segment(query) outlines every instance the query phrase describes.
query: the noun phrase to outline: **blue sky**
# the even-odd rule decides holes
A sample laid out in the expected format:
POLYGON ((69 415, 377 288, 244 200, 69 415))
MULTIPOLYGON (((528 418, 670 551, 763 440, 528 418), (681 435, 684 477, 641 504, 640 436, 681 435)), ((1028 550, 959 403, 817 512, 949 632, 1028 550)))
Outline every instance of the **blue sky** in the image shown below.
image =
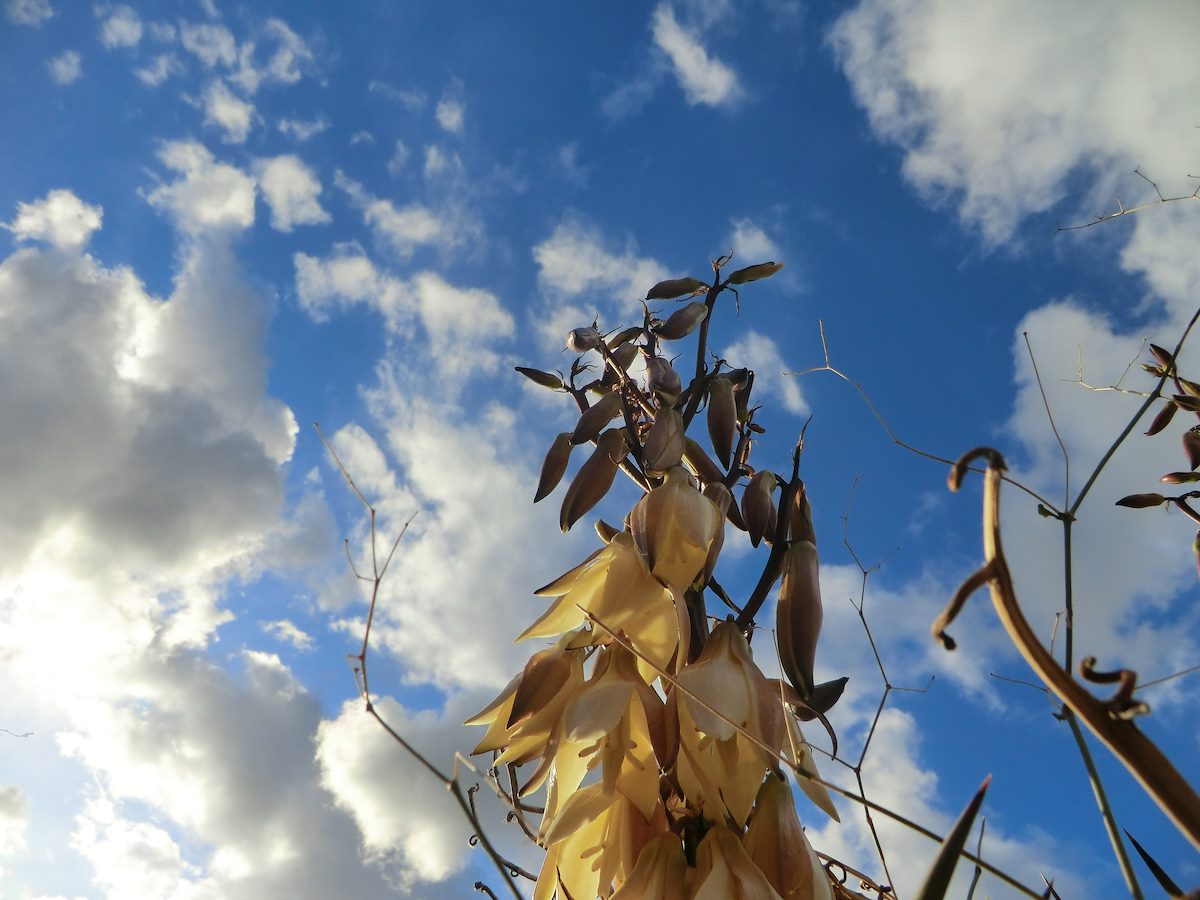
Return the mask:
MULTIPOLYGON (((656 4, 316 4, 189 2, 84 5, 57 0, 4 0, 0 26, 0 405, 7 432, 1 448, 0 723, 6 761, 0 776, 0 896, 16 898, 460 897, 489 872, 450 800, 362 715, 348 664, 366 610, 340 548, 365 549, 364 521, 310 425, 319 421, 378 510, 384 535, 418 512, 383 595, 372 682, 398 726, 444 767, 479 738, 458 724, 502 687, 529 652, 508 640, 543 608, 532 592, 592 550, 589 528, 558 534, 556 498, 531 505, 544 447, 573 421, 563 399, 524 382, 511 366, 567 367, 562 335, 597 318, 606 329, 640 318, 639 298, 660 278, 705 274, 709 260, 732 249, 738 262, 786 261, 779 276, 743 290, 741 315, 717 309, 714 348, 756 370, 768 429, 755 458, 778 470, 810 413, 804 472, 816 510, 826 614, 817 675, 852 678, 832 721, 856 756, 882 689, 855 611, 862 581, 842 536, 865 562, 887 559, 867 580, 867 614, 895 684, 933 688, 891 697, 864 768, 869 795, 940 831, 991 771, 985 855, 1032 885, 1044 871, 1066 896, 1119 896, 1121 887, 1070 738, 1041 695, 988 675, 1028 676, 983 602, 967 612, 954 657, 928 639, 929 622, 979 558, 978 487, 950 497, 943 467, 896 448, 851 387, 829 374, 783 375, 823 365, 820 321, 835 365, 861 384, 901 439, 944 457, 990 442, 1007 455, 1017 477, 1052 500, 1064 495, 1064 465, 1020 336, 1028 332, 1058 429, 1069 448, 1074 492, 1137 405, 1137 396, 1082 387, 1115 385, 1149 339, 1171 347, 1197 302, 1200 207, 1181 201, 1079 232, 1054 230, 1154 196, 1136 166, 1170 195, 1192 192, 1200 165, 1199 14, 1192 4, 960 4, 923 0, 865 0, 832 8, 790 0, 664 0, 656 4)), ((1134 435, 1097 484, 1076 525, 1077 648, 1156 679, 1200 661, 1190 526, 1177 515, 1112 507, 1181 465, 1182 418, 1156 440, 1134 435)), ((1059 527, 1009 492, 1006 541, 1030 619, 1048 640, 1062 602, 1059 527)), ((1200 881, 1195 855, 1100 748, 1096 751, 1120 819, 1183 884, 1200 881)), ((1150 732, 1197 778, 1197 702, 1186 677, 1148 690, 1150 732)), ((859 813, 843 805, 841 826, 800 802, 815 847, 883 877, 859 813)), ((881 831, 896 886, 911 893, 934 847, 890 825, 881 831)), ((718 574, 743 595, 754 582, 756 556, 728 543, 718 574)), ((517 859, 537 859, 494 808, 492 835, 517 859)), ((605 510, 618 517, 633 497, 619 491, 605 510)), ((1121 386, 1148 387, 1135 365, 1121 386)))

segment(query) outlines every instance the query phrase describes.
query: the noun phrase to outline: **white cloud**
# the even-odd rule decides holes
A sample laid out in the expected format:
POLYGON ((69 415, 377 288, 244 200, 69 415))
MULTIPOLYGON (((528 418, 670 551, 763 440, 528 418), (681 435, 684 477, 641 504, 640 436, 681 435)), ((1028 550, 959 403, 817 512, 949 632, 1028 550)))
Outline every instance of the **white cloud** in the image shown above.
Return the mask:
POLYGON ((300 142, 304 142, 329 129, 330 123, 326 117, 318 116, 310 120, 304 120, 289 118, 282 118, 277 123, 277 129, 283 134, 293 138, 300 142))
POLYGON ((268 635, 281 642, 286 643, 298 650, 303 651, 311 650, 313 646, 313 637, 288 619, 284 619, 261 623, 262 630, 268 635))
POLYGON ((5 8, 6 15, 10 22, 20 25, 39 26, 55 14, 48 0, 7 0, 5 8))
MULTIPOLYGON (((387 164, 388 173, 394 176, 398 175, 405 165, 409 157, 410 153, 402 139, 396 139, 393 153, 387 164)), ((352 143, 356 142, 352 137, 352 143)), ((359 137, 356 133, 355 137, 359 137)))
POLYGON ((670 60, 675 75, 684 91, 687 102, 691 105, 702 104, 717 107, 729 104, 738 98, 742 92, 736 73, 718 59, 710 57, 702 44, 699 34, 684 27, 678 22, 670 5, 661 2, 655 9, 652 21, 652 31, 655 44, 670 60))
POLYGON ((1200 39, 1200 20, 1186 4, 1157 4, 1147 9, 1114 2, 1095 3, 1080 11, 1032 2, 1003 6, 895 0, 864 0, 835 24, 829 39, 875 132, 904 151, 903 175, 930 203, 953 202, 961 219, 995 244, 1012 238, 1023 217, 1050 209, 1064 197, 1068 177, 1083 171, 1093 188, 1076 181, 1072 190, 1078 195, 1086 191, 1089 206, 1112 203, 1115 173, 1127 173, 1139 165, 1168 189, 1194 168, 1194 87, 1200 77, 1200 58, 1190 50, 1200 39), (1154 63, 1148 67, 1145 46, 1155 46, 1154 63))
POLYGON ((721 354, 733 365, 749 367, 755 371, 754 393, 756 398, 769 397, 778 398, 786 410, 796 416, 808 414, 809 408, 802 395, 797 378, 782 374, 792 369, 782 358, 777 344, 773 339, 754 330, 749 330, 721 354))
POLYGON ((339 170, 335 174, 334 184, 346 193, 354 204, 362 209, 364 220, 372 230, 376 239, 402 257, 409 257, 418 247, 433 245, 443 249, 453 245, 461 239, 456 223, 440 216, 427 206, 419 203, 411 203, 398 208, 390 201, 372 196, 358 183, 347 177, 339 170))
POLYGON ((386 82, 376 81, 371 81, 368 86, 368 92, 375 93, 397 103, 405 109, 411 112, 415 112, 424 108, 427 102, 427 96, 418 89, 411 89, 399 88, 386 82))
POLYGON ((254 94, 262 84, 292 85, 303 77, 304 72, 315 64, 315 55, 304 40, 279 18, 268 18, 259 29, 261 35, 274 49, 261 65, 256 58, 258 45, 253 41, 242 44, 238 54, 238 71, 229 77, 237 84, 248 94, 254 94))
POLYGON ((568 331, 601 316, 601 326, 622 324, 630 316, 641 316, 638 303, 655 283, 669 276, 663 265, 652 259, 639 256, 631 240, 622 250, 615 250, 595 226, 578 217, 569 216, 557 225, 550 236, 533 248, 533 255, 539 267, 538 282, 548 299, 544 315, 539 318, 539 328, 547 344, 559 344, 568 331), (610 298, 602 309, 592 300, 586 305, 579 305, 585 295, 610 298))
POLYGON ((166 22, 151 22, 146 26, 149 34, 152 39, 160 43, 168 43, 173 42, 176 38, 178 33, 176 27, 166 22))
POLYGON ((225 132, 223 141, 227 143, 243 143, 246 139, 255 119, 255 109, 253 104, 236 97, 222 81, 217 80, 210 83, 204 94, 205 124, 215 125, 225 132))
POLYGON ((155 87, 161 84, 169 77, 179 71, 179 64, 173 53, 155 55, 146 66, 136 69, 135 76, 144 84, 149 87, 155 87))
POLYGON ((65 85, 72 83, 80 78, 82 73, 81 56, 77 51, 67 50, 46 61, 47 70, 52 80, 58 84, 65 85))
POLYGON ((105 48, 110 49, 135 47, 140 41, 143 33, 142 21, 136 13, 129 5, 119 4, 111 7, 103 6, 95 8, 97 16, 104 16, 100 31, 100 41, 105 48))
POLYGON ((448 153, 437 145, 427 145, 425 149, 423 171, 424 177, 428 179, 441 177, 450 174, 457 174, 462 172, 462 164, 457 154, 448 153))
POLYGON ((458 96, 449 93, 441 98, 436 107, 435 114, 437 122, 442 129, 453 134, 461 134, 464 128, 465 104, 458 96))
POLYGON ((224 26, 218 24, 181 22, 180 27, 180 39, 183 47, 195 56, 206 68, 212 68, 219 64, 225 67, 232 67, 237 61, 237 45, 231 32, 224 26))
POLYGON ((277 230, 289 233, 295 225, 324 223, 330 221, 330 217, 317 200, 321 190, 320 182, 310 168, 306 166, 300 158, 294 155, 283 155, 269 159, 259 160, 255 167, 261 189, 272 213, 271 226, 277 230))
POLYGON ((255 180, 232 165, 216 162, 210 151, 198 142, 181 141, 166 143, 159 152, 159 158, 167 168, 182 176, 174 182, 161 185, 150 192, 147 199, 152 205, 171 211, 183 230, 194 234, 206 231, 241 230, 250 227, 254 222, 255 180))
POLYGON ((561 176, 566 182, 577 188, 586 189, 591 168, 580 164, 578 159, 579 151, 579 143, 575 141, 560 146, 555 152, 553 158, 561 176))
POLYGON ((350 143, 352 146, 360 144, 371 144, 375 143, 375 138, 369 131, 363 130, 358 130, 353 133, 350 138, 350 143))
POLYGON ((733 227, 727 241, 734 252, 736 260, 740 260, 742 265, 750 265, 761 262, 781 260, 782 254, 778 246, 767 234, 763 228, 748 218, 730 220, 733 227))
POLYGON ((15 854, 24 850, 26 845, 26 832, 30 817, 30 806, 27 798, 19 785, 1 785, 0 790, 0 857, 15 854))
POLYGON ((44 241, 60 249, 74 249, 86 245, 92 233, 101 227, 103 212, 102 207, 89 205, 81 201, 71 190, 57 189, 49 192, 43 199, 31 203, 19 202, 15 219, 3 226, 14 233, 18 240, 37 240, 44 241))

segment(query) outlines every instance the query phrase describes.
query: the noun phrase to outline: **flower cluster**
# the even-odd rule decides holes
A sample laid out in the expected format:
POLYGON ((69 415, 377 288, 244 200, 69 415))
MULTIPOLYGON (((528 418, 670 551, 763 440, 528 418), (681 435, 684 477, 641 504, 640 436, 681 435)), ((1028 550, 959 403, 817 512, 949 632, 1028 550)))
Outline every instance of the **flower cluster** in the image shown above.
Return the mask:
MULTIPOLYGON (((748 403, 754 373, 701 365, 688 388, 659 349, 661 341, 681 339, 702 326, 698 358, 704 360, 705 321, 720 290, 773 274, 777 263, 748 267, 722 280, 720 259, 712 287, 690 278, 664 282, 650 291, 648 300, 707 295, 660 320, 647 311, 645 324, 606 338, 595 327, 576 329, 567 339, 568 348, 603 359, 604 374, 581 386, 577 382, 590 367, 581 355, 568 378, 530 369, 519 370, 538 383, 570 393, 582 407, 578 425, 554 440, 544 465, 536 499, 550 495, 565 474, 572 447, 595 443, 565 493, 560 520, 565 531, 605 497, 621 469, 645 490, 619 528, 597 523, 603 545, 580 564, 535 593, 550 598, 549 607, 517 639, 551 639, 490 705, 467 722, 487 728, 474 753, 495 753, 494 766, 521 766, 519 798, 544 789, 544 810, 535 836, 546 852, 533 900, 600 898, 673 900, 833 898, 833 888, 798 820, 784 768, 816 774, 796 718, 820 715, 836 700, 836 689, 813 683, 813 663, 821 620, 815 539, 803 485, 748 466, 752 437, 762 432, 748 403), (705 607, 728 522, 773 547, 767 587, 780 578, 778 636, 784 680, 767 678, 753 660, 750 623, 730 618, 711 626, 705 607), (685 431, 703 408, 717 464, 685 431)), ((832 816, 837 814, 819 783, 801 778, 801 788, 832 816)))

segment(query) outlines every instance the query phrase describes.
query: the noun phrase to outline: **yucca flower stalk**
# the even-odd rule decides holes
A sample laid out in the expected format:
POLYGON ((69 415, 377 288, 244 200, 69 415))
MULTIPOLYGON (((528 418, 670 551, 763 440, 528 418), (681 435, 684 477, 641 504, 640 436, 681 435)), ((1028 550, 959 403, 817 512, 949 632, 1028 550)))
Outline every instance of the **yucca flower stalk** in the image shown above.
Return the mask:
MULTIPOLYGON (((530 766, 518 796, 547 789, 537 840, 546 849, 533 900, 600 898, 795 900, 832 897, 830 882, 801 828, 780 759, 813 776, 816 770, 795 719, 824 715, 838 693, 813 684, 812 670, 820 624, 815 545, 806 495, 794 469, 790 480, 748 463, 755 437, 763 431, 749 402, 753 372, 705 363, 709 320, 718 294, 777 272, 781 264, 765 263, 723 275, 728 256, 714 261, 711 285, 690 277, 659 283, 648 292, 647 301, 692 300, 661 319, 647 307, 643 323, 606 337, 595 323, 570 332, 566 346, 580 355, 567 376, 520 368, 533 382, 571 394, 581 410, 577 426, 552 441, 534 499, 550 496, 568 469, 573 447, 595 445, 565 491, 559 519, 566 531, 606 497, 620 469, 643 490, 619 528, 596 522, 602 545, 582 562, 535 593, 552 598, 546 610, 518 635, 518 640, 552 639, 490 705, 467 722, 488 727, 475 753, 495 753, 494 766, 530 766), (751 641, 760 595, 739 609, 740 616, 711 624, 705 598, 715 595, 734 606, 714 578, 728 523, 773 548, 760 587, 784 577, 779 606, 788 634, 778 634, 788 684, 767 678, 754 661, 751 641), (696 375, 686 387, 661 346, 697 333, 696 375), (701 409, 717 464, 686 432, 701 409)), ((821 807, 837 816, 825 793, 809 784, 821 807)))

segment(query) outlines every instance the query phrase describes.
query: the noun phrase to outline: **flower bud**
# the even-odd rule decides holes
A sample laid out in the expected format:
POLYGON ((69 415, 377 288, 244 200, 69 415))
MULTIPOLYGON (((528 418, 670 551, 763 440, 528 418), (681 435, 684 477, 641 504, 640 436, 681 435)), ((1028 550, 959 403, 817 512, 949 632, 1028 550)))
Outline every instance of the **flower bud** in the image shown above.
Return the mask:
POLYGON ((624 429, 610 429, 599 436, 596 448, 590 457, 580 468, 565 495, 560 513, 560 528, 565 532, 602 499, 610 489, 618 467, 626 452, 624 429))
POLYGON ((796 813, 791 792, 786 782, 773 776, 766 779, 760 789, 742 844, 750 860, 762 873, 780 897, 799 900, 833 900, 831 885, 802 828, 796 813))
POLYGON ((662 340, 677 340, 687 336, 704 320, 708 312, 706 304, 700 301, 696 301, 676 311, 664 322, 652 330, 662 340))
POLYGON ((783 263, 776 263, 772 261, 754 265, 737 270, 730 275, 728 280, 729 284, 738 285, 751 282, 769 277, 777 272, 783 267, 783 263))
POLYGON ((781 670, 802 698, 807 700, 812 694, 815 686, 813 673, 817 643, 823 619, 823 608, 820 594, 818 553, 815 546, 811 541, 801 540, 789 546, 785 552, 782 577, 777 606, 776 630, 781 670))
POLYGON ((610 391, 594 404, 582 413, 571 436, 571 443, 577 445, 596 439, 602 429, 613 419, 620 415, 622 409, 620 392, 610 391))
POLYGON ((687 278, 671 279, 660 282, 650 289, 646 296, 645 300, 669 300, 689 294, 693 294, 706 288, 705 283, 693 277, 685 277, 687 278))
POLYGON ((601 336, 595 327, 591 326, 572 330, 566 337, 566 348, 577 353, 583 353, 598 347, 601 341, 601 336))
POLYGON ((643 451, 643 462, 648 469, 659 472, 663 472, 681 463, 684 447, 684 436, 682 415, 674 409, 663 409, 658 412, 654 422, 646 434, 643 451))
POLYGON ((661 357, 651 356, 646 360, 647 387, 658 399, 660 406, 667 407, 672 406, 678 399, 682 389, 680 377, 668 361, 661 357))
POLYGON ((572 445, 570 433, 561 433, 556 438, 549 449, 544 459, 534 502, 536 503, 550 494, 559 483, 566 470, 569 460, 572 445))
POLYGON ((753 546, 757 547, 764 537, 772 540, 776 522, 776 511, 772 493, 777 483, 776 475, 766 470, 761 470, 753 475, 743 492, 741 507, 743 519, 753 546))
POLYGON ((715 377, 709 382, 708 395, 707 423, 710 439, 718 460, 728 469, 730 463, 736 424, 736 412, 732 382, 726 377, 715 377))
POLYGON ((630 522, 633 540, 651 572, 663 582, 681 591, 689 587, 704 568, 712 542, 721 526, 721 517, 715 505, 694 487, 686 470, 679 465, 668 470, 662 484, 645 495, 631 511, 630 522))

